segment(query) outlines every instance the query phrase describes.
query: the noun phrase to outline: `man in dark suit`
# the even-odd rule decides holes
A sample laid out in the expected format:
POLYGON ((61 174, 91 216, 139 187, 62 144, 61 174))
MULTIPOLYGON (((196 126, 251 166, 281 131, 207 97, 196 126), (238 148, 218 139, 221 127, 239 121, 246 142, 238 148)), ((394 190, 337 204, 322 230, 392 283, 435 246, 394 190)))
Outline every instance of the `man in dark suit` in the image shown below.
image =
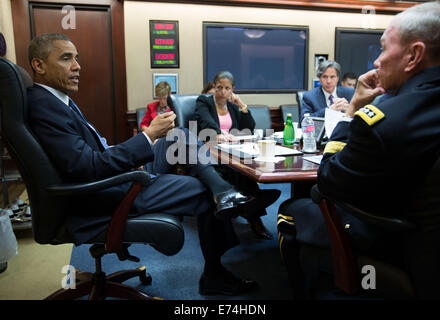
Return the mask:
MULTIPOLYGON (((417 237, 412 232, 393 233, 372 224, 367 223, 340 209, 341 220, 346 229, 355 250, 412 272, 418 296, 438 299, 440 280, 438 275, 440 244, 440 187, 436 179, 439 172, 432 172, 440 154, 440 32, 440 2, 436 1, 411 7, 393 18, 381 38, 382 52, 373 64, 376 68, 359 77, 355 93, 346 112, 346 121, 339 122, 326 146, 318 172, 318 185, 321 192, 379 216, 393 217, 407 219, 416 225, 417 237), (373 98, 383 95, 376 105, 372 105, 373 98), (435 274, 424 275, 425 270, 435 270, 435 274)), ((297 261, 301 255, 301 242, 327 249, 330 245, 324 219, 318 206, 308 197, 284 202, 282 210, 285 228, 290 222, 292 239, 281 244, 282 248, 291 245, 290 261, 297 261)), ((293 263, 296 290, 302 279, 301 272, 306 272, 306 267, 293 263)), ((309 257, 309 262, 317 266, 321 263, 309 257)))
MULTIPOLYGON (((145 132, 139 134, 120 144, 109 146, 94 127, 88 122, 74 102, 67 95, 78 91, 80 72, 81 68, 78 62, 78 53, 73 43, 65 35, 53 34, 42 34, 33 39, 29 47, 29 60, 34 72, 35 85, 28 89, 29 118, 30 126, 52 161, 66 181, 86 182, 101 179, 134 169, 152 161, 160 165, 165 156, 154 150, 162 150, 167 143, 163 137, 174 125, 175 114, 170 112, 160 115, 155 118, 145 132)), ((193 176, 179 176, 161 172, 157 175, 151 174, 151 182, 143 189, 134 202, 134 211, 139 214, 162 212, 177 215, 195 215, 198 219, 198 228, 201 247, 205 260, 205 267, 200 282, 199 291, 205 294, 239 294, 253 290, 258 286, 254 281, 239 279, 221 265, 221 256, 238 242, 229 217, 234 210, 251 199, 235 190, 230 190, 230 185, 219 177, 211 165, 202 165, 196 164, 191 169, 193 176)), ((115 208, 128 189, 129 185, 123 185, 85 196, 83 201, 73 204, 66 226, 78 244, 85 242, 104 230, 111 217, 96 216, 98 212, 107 212, 103 208, 115 208)))
POLYGON ((340 65, 335 61, 327 60, 319 65, 317 71, 317 76, 320 80, 321 86, 308 91, 303 94, 303 103, 301 107, 301 121, 306 113, 310 113, 310 116, 319 117, 325 117, 325 109, 328 108, 344 112, 347 110, 349 101, 350 101, 354 93, 354 89, 349 87, 337 86, 339 80, 341 69, 340 65))

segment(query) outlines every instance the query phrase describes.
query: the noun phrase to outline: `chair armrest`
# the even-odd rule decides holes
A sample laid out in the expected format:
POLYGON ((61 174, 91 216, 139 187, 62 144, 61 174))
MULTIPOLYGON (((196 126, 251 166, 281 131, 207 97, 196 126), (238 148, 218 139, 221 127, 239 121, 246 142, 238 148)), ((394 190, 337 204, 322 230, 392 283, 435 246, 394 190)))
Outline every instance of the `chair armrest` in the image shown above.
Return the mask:
POLYGON ((145 171, 141 170, 135 170, 105 179, 88 183, 72 184, 67 184, 53 185, 46 188, 53 196, 73 196, 80 195, 129 182, 133 182, 133 183, 129 190, 113 213, 112 218, 107 229, 105 247, 105 252, 120 252, 123 248, 123 237, 127 218, 135 199, 143 186, 147 185, 151 179, 149 174, 145 171))
POLYGON ((346 202, 337 200, 333 198, 323 194, 319 189, 317 185, 312 186, 311 195, 312 199, 315 203, 319 204, 321 200, 325 199, 332 202, 336 205, 342 208, 352 215, 361 220, 379 227, 386 230, 393 231, 405 231, 410 230, 415 228, 417 226, 415 224, 406 220, 398 218, 394 218, 381 216, 365 211, 346 202))
POLYGON ((391 231, 403 231, 411 229, 416 226, 412 223, 403 219, 383 217, 366 212, 345 202, 335 200, 328 196, 321 193, 317 185, 314 185, 311 190, 311 197, 314 202, 319 205, 322 214, 324 218, 330 239, 333 259, 334 275, 335 284, 345 292, 351 294, 357 291, 359 287, 359 279, 356 262, 351 247, 349 237, 342 224, 342 222, 336 208, 335 204, 347 211, 354 216, 362 220, 376 225, 391 231))
POLYGON ((124 173, 108 178, 101 180, 86 183, 66 184, 61 184, 48 186, 47 190, 51 195, 56 196, 67 196, 71 195, 74 196, 79 195, 86 194, 90 192, 102 190, 110 187, 122 184, 129 182, 139 182, 143 187, 151 180, 150 175, 145 171, 141 170, 137 170, 124 173))
POLYGON ((325 221, 326 226, 330 240, 332 253, 334 274, 334 280, 336 285, 345 292, 351 294, 357 291, 359 287, 358 277, 356 263, 352 251, 349 238, 342 225, 340 217, 333 202, 331 201, 321 193, 316 185, 312 186, 311 194, 312 200, 318 205, 325 221))

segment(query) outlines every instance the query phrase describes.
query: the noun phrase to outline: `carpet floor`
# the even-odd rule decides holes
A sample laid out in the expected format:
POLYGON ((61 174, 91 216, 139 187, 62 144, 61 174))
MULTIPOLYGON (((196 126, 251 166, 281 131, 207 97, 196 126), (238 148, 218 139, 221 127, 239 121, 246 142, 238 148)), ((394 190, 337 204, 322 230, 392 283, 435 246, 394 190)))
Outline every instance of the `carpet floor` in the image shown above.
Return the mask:
MULTIPOLYGON (((282 191, 280 198, 267 209, 268 214, 262 218, 263 222, 268 230, 273 234, 273 240, 264 240, 257 238, 251 230, 245 219, 239 217, 234 220, 234 226, 241 244, 230 250, 223 256, 222 261, 226 268, 238 276, 256 280, 260 286, 259 290, 251 294, 231 297, 223 296, 203 296, 198 293, 198 284, 203 268, 204 261, 201 253, 197 231, 196 219, 192 217, 185 217, 183 223, 185 234, 185 242, 181 251, 175 255, 170 257, 161 254, 149 246, 140 244, 131 245, 129 249, 130 254, 138 257, 142 260, 138 263, 127 261, 119 261, 116 255, 105 255, 102 260, 103 271, 108 274, 125 269, 130 269, 145 265, 153 280, 151 285, 143 286, 136 277, 123 283, 142 290, 152 295, 171 300, 243 299, 248 300, 284 300, 293 298, 288 283, 288 277, 279 252, 276 223, 279 205, 290 197, 290 184, 272 184, 268 185, 260 185, 261 189, 275 188, 282 191)), ((94 272, 94 261, 88 253, 89 245, 73 246, 70 264, 81 271, 94 272)))

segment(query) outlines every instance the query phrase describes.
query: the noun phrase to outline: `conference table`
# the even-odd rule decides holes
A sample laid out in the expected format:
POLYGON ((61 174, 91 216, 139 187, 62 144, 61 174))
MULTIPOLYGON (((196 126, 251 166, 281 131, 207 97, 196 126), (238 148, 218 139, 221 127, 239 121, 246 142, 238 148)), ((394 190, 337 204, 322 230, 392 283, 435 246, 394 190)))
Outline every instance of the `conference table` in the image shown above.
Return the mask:
MULTIPOLYGON (((227 165, 244 175, 259 183, 291 183, 291 197, 298 197, 301 193, 301 189, 309 190, 311 184, 315 183, 317 176, 317 172, 319 165, 304 159, 306 157, 319 154, 302 154, 290 156, 284 156, 283 160, 276 162, 262 162, 247 158, 243 159, 226 152, 218 150, 211 145, 209 148, 212 156, 217 159, 220 164, 227 165)), ((299 145, 294 145, 293 148, 299 148, 299 145)))

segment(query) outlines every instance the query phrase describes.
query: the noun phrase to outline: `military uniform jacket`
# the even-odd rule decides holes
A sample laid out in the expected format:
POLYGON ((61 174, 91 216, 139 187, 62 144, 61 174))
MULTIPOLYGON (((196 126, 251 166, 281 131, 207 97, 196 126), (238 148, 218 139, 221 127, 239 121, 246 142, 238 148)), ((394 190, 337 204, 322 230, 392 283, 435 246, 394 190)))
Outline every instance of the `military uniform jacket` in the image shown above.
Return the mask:
POLYGON ((394 97, 382 101, 376 106, 368 105, 356 112, 352 122, 342 122, 337 125, 326 148, 318 173, 318 184, 321 191, 335 198, 348 202, 365 210, 386 216, 405 217, 424 225, 440 225, 440 184, 429 186, 429 192, 421 191, 422 186, 426 185, 426 181, 432 173, 430 171, 440 154, 440 66, 436 66, 424 70, 407 81, 394 97))

